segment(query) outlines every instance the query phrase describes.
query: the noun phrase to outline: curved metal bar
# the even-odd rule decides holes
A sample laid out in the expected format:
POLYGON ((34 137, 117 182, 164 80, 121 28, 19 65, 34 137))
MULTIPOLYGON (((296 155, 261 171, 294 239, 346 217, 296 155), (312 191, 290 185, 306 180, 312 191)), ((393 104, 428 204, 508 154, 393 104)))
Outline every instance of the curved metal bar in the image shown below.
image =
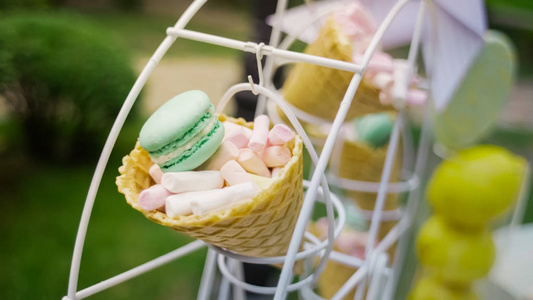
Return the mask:
MULTIPOLYGON (((287 259, 283 267, 281 275, 278 284, 278 289, 274 297, 275 300, 282 300, 286 298, 286 289, 290 280, 291 270, 294 264, 296 254, 305 229, 306 224, 310 216, 313 202, 319 182, 323 175, 326 168, 336 139, 359 84, 362 78, 362 74, 356 73, 352 79, 345 95, 341 103, 337 114, 325 144, 323 150, 312 177, 309 190, 305 198, 287 255, 287 259)), ((399 12, 409 0, 401 0, 396 3, 378 29, 363 57, 362 65, 365 69, 370 60, 385 32, 399 12)))
MULTIPOLYGON (((163 41, 150 59, 133 86, 120 110, 108 136, 98 162, 92 179, 86 199, 77 233, 71 265, 68 288, 68 297, 75 300, 78 281, 81 259, 89 221, 98 189, 112 150, 125 121, 134 103, 145 84, 148 78, 163 56, 174 42, 177 37, 167 36, 163 41)), ((174 26, 176 28, 184 28, 186 25, 207 0, 195 0, 187 9, 174 26)))

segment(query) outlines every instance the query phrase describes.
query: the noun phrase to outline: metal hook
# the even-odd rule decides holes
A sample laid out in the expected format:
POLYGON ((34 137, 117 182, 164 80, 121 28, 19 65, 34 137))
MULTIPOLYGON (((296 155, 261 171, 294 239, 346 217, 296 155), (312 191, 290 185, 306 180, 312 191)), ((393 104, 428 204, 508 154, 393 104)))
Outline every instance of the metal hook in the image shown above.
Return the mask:
MULTIPOLYGON (((257 66, 259 81, 259 86, 263 86, 263 82, 264 82, 262 65, 261 61, 263 56, 262 49, 265 45, 262 41, 261 43, 257 44, 255 48, 255 52, 256 56, 257 66)), ((251 86, 251 90, 254 95, 258 95, 260 93, 255 90, 255 89, 253 80, 251 75, 248 75, 248 80, 251 86)))

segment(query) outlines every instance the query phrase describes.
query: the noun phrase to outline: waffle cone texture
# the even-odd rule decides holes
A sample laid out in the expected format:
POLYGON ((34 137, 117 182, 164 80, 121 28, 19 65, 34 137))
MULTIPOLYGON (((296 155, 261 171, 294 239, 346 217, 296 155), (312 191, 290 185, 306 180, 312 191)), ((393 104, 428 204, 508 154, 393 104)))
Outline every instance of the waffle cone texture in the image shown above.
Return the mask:
MULTIPOLYGON (((382 147, 378 149, 374 149, 363 143, 346 140, 344 143, 338 167, 339 177, 354 180, 372 182, 380 182, 387 151, 387 147, 382 147)), ((356 204, 362 209, 372 211, 376 203, 377 193, 362 192, 356 191, 347 191, 346 196, 355 200, 356 204)), ((388 193, 385 198, 383 210, 393 210, 399 207, 399 194, 388 193)), ((401 178, 401 165, 398 153, 394 163, 390 179, 390 182, 398 182, 401 178)), ((396 223, 396 221, 385 221, 380 224, 379 237, 383 238, 396 223)))
MULTIPOLYGON (((212 213, 202 217, 194 215, 176 217, 172 218, 161 212, 143 210, 138 203, 138 197, 141 191, 154 184, 148 172, 152 163, 146 151, 137 143, 131 153, 123 158, 123 164, 119 169, 120 175, 116 181, 119 192, 123 193, 128 204, 145 215, 150 220, 190 236, 243 255, 258 257, 265 257, 285 255, 288 248, 303 200, 303 177, 302 140, 297 136, 288 145, 292 152, 292 157, 280 173, 273 181, 269 188, 261 191, 258 195, 250 200, 235 204, 227 209, 212 213)), ((222 115, 218 117, 222 121, 226 120, 252 128, 253 123, 248 123, 243 119, 232 119, 222 115)))
MULTIPOLYGON (((326 120, 334 120, 354 73, 307 63, 297 63, 291 71, 283 87, 283 93, 286 100, 297 108, 308 113, 326 120)), ((352 62, 352 46, 340 27, 333 18, 329 18, 322 28, 316 41, 308 45, 304 53, 348 62, 352 62)), ((366 114, 394 110, 392 106, 382 105, 379 100, 379 90, 363 78, 358 88, 346 117, 349 119, 366 114)))

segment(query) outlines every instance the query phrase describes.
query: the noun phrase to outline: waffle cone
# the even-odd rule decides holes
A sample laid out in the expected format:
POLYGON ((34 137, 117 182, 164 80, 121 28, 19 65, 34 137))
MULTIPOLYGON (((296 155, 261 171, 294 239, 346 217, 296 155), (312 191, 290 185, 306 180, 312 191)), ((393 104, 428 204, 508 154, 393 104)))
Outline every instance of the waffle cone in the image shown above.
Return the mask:
MULTIPOLYGON (((346 140, 343 145, 338 168, 339 177, 348 179, 372 182, 380 182, 381 176, 387 152, 387 147, 382 147, 378 149, 374 149, 363 143, 346 140)), ((377 193, 373 193, 353 191, 347 191, 346 196, 355 200, 356 204, 363 210, 373 210, 376 202, 377 193)), ((393 210, 399 207, 399 194, 387 194, 385 200, 383 210, 393 210)), ((395 182, 399 181, 401 177, 401 163, 397 156, 395 160, 392 171, 390 181, 395 182)), ((380 226, 380 230, 378 235, 380 239, 384 237, 396 223, 395 221, 383 221, 380 226)), ((392 256, 393 248, 389 252, 392 256)))
MULTIPOLYGON (((240 254, 257 257, 281 256, 286 254, 303 200, 303 182, 302 141, 297 135, 294 140, 288 145, 292 152, 292 157, 278 177, 274 179, 269 189, 262 190, 259 195, 248 201, 236 204, 225 210, 212 213, 202 217, 193 215, 172 218, 161 212, 143 210, 138 203, 138 197, 141 191, 154 184, 148 172, 149 168, 152 164, 147 152, 137 144, 130 154, 123 158, 123 164, 119 169, 120 175, 116 181, 119 191, 125 195, 127 203, 153 221, 195 238, 240 254)), ((220 116, 221 121, 228 120, 245 126, 252 127, 252 123, 247 123, 242 119, 233 119, 220 116)))
MULTIPOLYGON (((334 119, 354 73, 306 63, 297 63, 291 71, 283 87, 283 93, 286 100, 299 109, 315 116, 328 120, 334 119)), ((348 62, 352 62, 352 47, 348 38, 343 34, 342 29, 331 17, 322 28, 316 41, 308 45, 304 53, 348 62)), ((347 119, 370 113, 395 110, 392 106, 380 104, 378 89, 363 78, 355 95, 351 106, 347 114, 347 119)))

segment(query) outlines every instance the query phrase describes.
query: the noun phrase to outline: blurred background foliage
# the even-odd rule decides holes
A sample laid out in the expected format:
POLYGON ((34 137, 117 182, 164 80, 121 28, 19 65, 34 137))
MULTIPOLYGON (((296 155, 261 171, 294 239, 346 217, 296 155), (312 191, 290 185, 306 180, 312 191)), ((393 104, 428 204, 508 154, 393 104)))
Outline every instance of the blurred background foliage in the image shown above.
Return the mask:
MULTIPOLYGON (((190 1, 154 0, 0 0, 0 171, 0 235, 3 240, 0 249, 0 299, 58 299, 66 295, 71 256, 79 220, 96 161, 115 117, 137 75, 136 61, 145 62, 165 36, 165 29, 173 25, 190 1)), ((190 239, 146 220, 142 215, 131 210, 117 191, 114 183, 122 156, 132 148, 142 124, 142 113, 136 107, 120 135, 111 157, 99 190, 88 232, 82 261, 78 290, 125 271, 187 243, 190 239)), ((98 294, 90 299, 195 299, 206 251, 201 251, 98 294)), ((516 45, 520 64, 520 79, 531 79, 533 75, 533 58, 530 54, 533 47, 533 2, 526 0, 487 0, 490 27, 505 32, 516 45)), ((209 1, 187 28, 242 40, 249 40, 252 29, 251 2, 244 0, 209 1)), ((494 131, 487 141, 501 144, 526 155, 533 151, 531 128, 512 128, 503 126, 494 131)), ((172 47, 166 56, 175 57, 212 56, 239 59, 241 53, 229 49, 183 40, 178 47, 172 47)), ((533 205, 529 205, 526 221, 533 222, 533 205)))

